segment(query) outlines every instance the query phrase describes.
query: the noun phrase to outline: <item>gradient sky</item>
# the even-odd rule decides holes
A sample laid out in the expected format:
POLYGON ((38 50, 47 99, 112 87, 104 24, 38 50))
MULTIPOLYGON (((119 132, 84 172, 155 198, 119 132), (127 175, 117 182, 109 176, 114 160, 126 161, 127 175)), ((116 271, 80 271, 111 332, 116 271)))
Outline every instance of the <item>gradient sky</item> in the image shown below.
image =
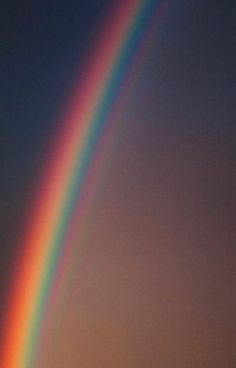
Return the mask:
MULTIPOLYGON (((120 118, 119 134, 108 153, 107 166, 96 192, 96 201, 92 207, 83 238, 83 244, 76 250, 69 280, 44 334, 36 368, 87 367, 136 368, 140 367, 185 368, 234 368, 236 363, 235 348, 235 252, 236 228, 235 224, 236 142, 235 78, 236 6, 234 1, 175 0, 169 8, 156 33, 152 48, 137 78, 125 110, 120 118)), ((57 127, 57 117, 63 107, 75 74, 80 70, 83 58, 109 7, 115 1, 92 1, 49 1, 1 4, 0 13, 1 48, 0 77, 2 95, 0 103, 1 167, 0 197, 1 201, 1 240, 0 295, 2 322, 7 294, 11 287, 11 271, 20 251, 18 242, 25 214, 37 186, 37 175, 42 166, 45 152, 57 127)))

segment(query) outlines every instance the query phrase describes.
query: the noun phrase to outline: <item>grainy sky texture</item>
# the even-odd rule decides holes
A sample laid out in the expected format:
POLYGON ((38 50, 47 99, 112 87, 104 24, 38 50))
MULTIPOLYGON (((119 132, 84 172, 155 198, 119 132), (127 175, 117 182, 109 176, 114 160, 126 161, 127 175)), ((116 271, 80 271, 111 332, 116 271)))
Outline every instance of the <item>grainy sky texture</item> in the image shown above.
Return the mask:
MULTIPOLYGON (((82 244, 75 251, 68 281, 45 329, 35 368, 77 367, 82 368, 158 368, 232 368, 236 366, 235 343, 235 321, 236 299, 235 295, 236 193, 236 121, 235 98, 236 2, 228 0, 175 0, 169 5, 161 22, 156 28, 152 46, 134 82, 129 98, 119 120, 119 128, 112 147, 108 150, 106 168, 97 188, 93 205, 84 231, 82 244)), ((1 53, 0 66, 1 98, 0 102, 1 166, 0 196, 1 202, 0 307, 1 325, 5 318, 7 296, 12 287, 11 273, 21 249, 18 241, 28 208, 37 186, 37 176, 43 164, 45 153, 57 128, 57 116, 62 110, 75 76, 82 68, 83 57, 104 20, 108 8, 116 2, 112 1, 61 1, 15 2, 1 3, 0 10, 1 53)))

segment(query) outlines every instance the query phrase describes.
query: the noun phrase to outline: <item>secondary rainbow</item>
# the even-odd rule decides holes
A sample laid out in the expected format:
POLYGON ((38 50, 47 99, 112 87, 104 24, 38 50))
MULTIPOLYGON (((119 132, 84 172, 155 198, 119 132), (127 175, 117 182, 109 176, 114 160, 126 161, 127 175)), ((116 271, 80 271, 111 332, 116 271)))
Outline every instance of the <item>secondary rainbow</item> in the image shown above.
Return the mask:
POLYGON ((5 334, 1 347, 1 368, 33 368, 36 349, 44 314, 55 275, 63 253, 73 237, 73 225, 77 230, 84 215, 83 208, 87 206, 86 198, 86 189, 91 184, 92 168, 99 152, 98 148, 111 119, 115 114, 115 106, 116 102, 122 94, 122 88, 130 73, 130 69, 134 62, 147 33, 150 32, 150 25, 156 18, 156 14, 160 6, 160 1, 138 0, 123 0, 114 8, 105 22, 102 33, 90 53, 87 65, 81 74, 79 85, 75 88, 67 112, 61 121, 50 156, 47 160, 47 166, 44 170, 43 178, 39 186, 39 191, 27 221, 27 227, 23 241, 21 258, 17 260, 17 265, 13 279, 13 289, 9 298, 9 306, 4 330, 5 334))

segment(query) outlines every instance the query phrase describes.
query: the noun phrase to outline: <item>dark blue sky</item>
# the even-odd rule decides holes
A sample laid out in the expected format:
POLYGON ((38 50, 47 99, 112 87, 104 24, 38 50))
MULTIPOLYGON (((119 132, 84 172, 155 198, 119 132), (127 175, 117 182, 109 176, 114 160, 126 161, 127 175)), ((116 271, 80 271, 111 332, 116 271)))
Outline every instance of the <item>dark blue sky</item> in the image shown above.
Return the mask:
POLYGON ((4 277, 10 273, 10 265, 13 261, 25 207, 29 204, 32 193, 33 179, 42 163, 42 155, 55 127, 57 115, 60 111, 72 84, 75 75, 89 46, 95 35, 100 29, 101 22, 113 1, 56 1, 47 1, 1 2, 0 9, 0 33, 1 37, 0 76, 1 91, 0 112, 1 119, 0 128, 0 147, 1 177, 0 190, 1 212, 0 218, 1 234, 1 289, 3 290, 8 287, 4 277))

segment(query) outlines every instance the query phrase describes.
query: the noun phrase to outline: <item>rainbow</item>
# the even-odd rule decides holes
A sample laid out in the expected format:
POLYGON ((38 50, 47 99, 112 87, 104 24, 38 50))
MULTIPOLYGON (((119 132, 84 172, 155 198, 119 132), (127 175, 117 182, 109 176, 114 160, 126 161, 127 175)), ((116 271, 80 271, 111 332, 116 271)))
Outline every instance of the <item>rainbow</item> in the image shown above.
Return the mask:
POLYGON ((22 244, 22 253, 13 276, 13 289, 9 295, 8 314, 5 320, 4 333, 0 356, 2 368, 31 368, 34 364, 39 337, 50 296, 58 284, 54 281, 59 274, 63 278, 70 262, 71 248, 78 238, 78 234, 83 223, 91 192, 95 178, 96 164, 105 142, 104 138, 114 121, 119 105, 124 97, 124 85, 132 80, 131 76, 134 72, 134 65, 141 62, 144 46, 149 38, 151 26, 156 23, 157 15, 162 13, 159 1, 139 0, 122 0, 111 12, 105 22, 102 33, 96 41, 96 45, 89 54, 85 69, 81 75, 79 85, 75 88, 66 113, 61 121, 50 156, 47 161, 42 180, 39 184, 39 190, 32 207, 32 211, 27 218, 27 227, 22 244))

